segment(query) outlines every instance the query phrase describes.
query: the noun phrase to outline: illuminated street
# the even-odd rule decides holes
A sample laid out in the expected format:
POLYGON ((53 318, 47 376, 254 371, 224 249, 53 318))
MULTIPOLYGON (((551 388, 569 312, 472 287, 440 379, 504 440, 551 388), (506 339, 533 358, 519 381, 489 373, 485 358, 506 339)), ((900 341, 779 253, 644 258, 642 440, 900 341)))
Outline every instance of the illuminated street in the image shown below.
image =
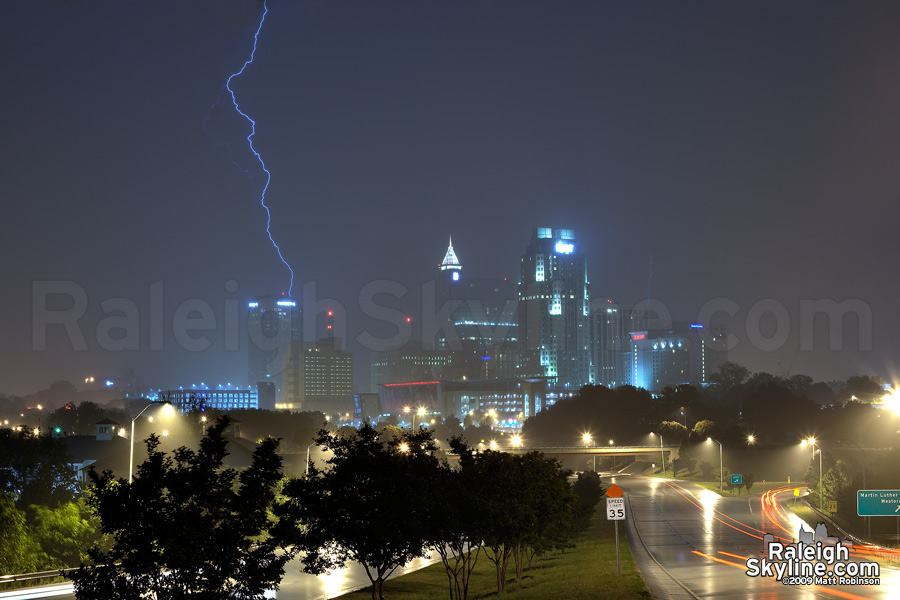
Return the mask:
MULTIPOLYGON (((831 598, 860 599, 895 598, 900 585, 898 570, 881 567, 881 586, 788 586, 769 578, 746 576, 746 559, 761 556, 763 534, 772 533, 786 542, 795 541, 799 524, 794 516, 771 502, 771 494, 724 497, 690 483, 654 478, 620 477, 610 479, 624 489, 629 508, 626 521, 633 554, 654 596, 660 598, 831 598)), ((870 553, 853 552, 850 561, 869 560, 870 553)), ((788 494, 777 494, 783 502, 788 494)))

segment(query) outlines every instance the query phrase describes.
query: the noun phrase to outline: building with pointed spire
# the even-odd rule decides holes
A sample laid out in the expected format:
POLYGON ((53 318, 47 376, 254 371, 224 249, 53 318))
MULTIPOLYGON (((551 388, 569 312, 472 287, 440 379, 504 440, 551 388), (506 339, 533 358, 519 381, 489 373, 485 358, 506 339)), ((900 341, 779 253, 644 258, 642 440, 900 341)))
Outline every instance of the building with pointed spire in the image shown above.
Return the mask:
POLYGON ((438 306, 442 305, 447 301, 455 297, 454 290, 461 278, 462 266, 454 250, 452 243, 452 237, 450 237, 448 248, 442 261, 439 266, 439 277, 437 283, 437 302, 438 306))
POLYGON ((435 349, 452 353, 452 367, 447 372, 461 379, 489 379, 514 376, 516 360, 516 301, 515 284, 505 279, 496 279, 463 277, 462 265, 454 250, 451 239, 443 260, 439 265, 435 314, 438 318, 435 349))

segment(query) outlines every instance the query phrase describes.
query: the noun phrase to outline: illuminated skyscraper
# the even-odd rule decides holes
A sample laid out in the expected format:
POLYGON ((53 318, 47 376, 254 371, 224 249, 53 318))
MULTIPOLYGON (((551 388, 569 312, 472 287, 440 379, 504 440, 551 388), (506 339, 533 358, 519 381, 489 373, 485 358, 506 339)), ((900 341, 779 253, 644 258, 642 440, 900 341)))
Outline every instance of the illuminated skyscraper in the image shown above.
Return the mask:
POLYGON ((577 243, 572 230, 567 229, 535 228, 529 245, 521 258, 521 273, 518 289, 518 335, 520 351, 520 375, 530 377, 546 377, 556 389, 576 391, 582 386, 593 382, 589 316, 590 302, 586 260, 577 243))
POLYGON ((647 311, 643 308, 619 305, 610 299, 593 299, 591 318, 593 350, 593 366, 595 383, 613 388, 623 385, 629 385, 633 382, 630 376, 626 376, 630 371, 631 332, 647 330, 647 311))
POLYGON ((708 327, 700 323, 675 323, 673 327, 665 330, 634 331, 631 335, 629 358, 630 365, 626 364, 621 378, 632 385, 656 392, 667 386, 686 384, 702 385, 709 382, 709 376, 717 371, 719 366, 728 360, 727 345, 728 330, 721 326, 708 327))
POLYGON ((282 362, 292 342, 298 343, 303 341, 302 316, 301 308, 297 302, 284 296, 279 298, 266 296, 249 303, 249 311, 247 323, 248 335, 248 377, 250 386, 254 388, 261 382, 274 383, 280 395, 282 362))
POLYGON ((314 343, 291 343, 290 354, 285 356, 283 363, 283 386, 280 403, 275 407, 290 410, 321 411, 327 415, 353 413, 353 375, 352 355, 341 350, 341 338, 323 338, 314 343))

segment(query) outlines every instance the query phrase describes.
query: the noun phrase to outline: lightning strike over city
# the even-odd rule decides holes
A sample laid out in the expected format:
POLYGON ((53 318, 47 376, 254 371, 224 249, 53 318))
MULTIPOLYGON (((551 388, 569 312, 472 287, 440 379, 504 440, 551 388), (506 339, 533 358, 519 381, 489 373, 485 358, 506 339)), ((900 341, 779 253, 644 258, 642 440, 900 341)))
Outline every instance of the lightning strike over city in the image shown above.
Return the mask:
POLYGON ((240 70, 234 73, 229 77, 225 86, 230 95, 235 110, 250 123, 251 131, 246 139, 250 149, 257 160, 265 175, 265 182, 260 193, 260 203, 266 213, 266 233, 280 260, 289 271, 290 277, 287 294, 290 298, 293 287, 294 271, 283 255, 280 247, 275 240, 271 232, 272 215, 269 207, 266 202, 266 196, 271 180, 271 174, 267 168, 261 155, 254 146, 253 139, 256 132, 256 121, 240 109, 235 93, 231 86, 232 80, 242 75, 249 65, 253 63, 257 49, 258 39, 268 12, 267 3, 263 1, 263 13, 253 37, 253 46, 248 60, 244 62, 240 70))
POLYGON ((895 600, 900 597, 900 329, 897 226, 900 221, 900 3, 895 0, 616 1, 610 0, 373 1, 179 0, 96 2, 33 0, 0 6, 2 160, 0 250, 0 600, 130 600, 134 598, 334 598, 634 600, 673 598, 895 600))

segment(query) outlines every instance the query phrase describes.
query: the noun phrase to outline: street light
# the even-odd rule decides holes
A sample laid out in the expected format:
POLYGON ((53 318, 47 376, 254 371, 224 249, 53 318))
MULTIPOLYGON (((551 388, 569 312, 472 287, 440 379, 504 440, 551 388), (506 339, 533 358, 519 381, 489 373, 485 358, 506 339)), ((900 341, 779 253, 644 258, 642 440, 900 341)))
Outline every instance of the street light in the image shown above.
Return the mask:
MULTIPOLYGON (((663 477, 665 477, 666 470, 665 457, 663 446, 663 438, 662 434, 651 432, 650 435, 657 435, 660 439, 660 446, 662 467, 663 477)), ((673 464, 673 478, 675 475, 674 462, 673 464)))
POLYGON ((801 441, 801 446, 809 445, 813 446, 813 451, 812 458, 815 459, 815 455, 818 451, 819 457, 819 507, 822 511, 824 506, 822 472, 822 451, 820 446, 817 446, 817 441, 813 436, 807 439, 801 441))
POLYGON ((590 433, 585 432, 582 436, 582 440, 585 445, 586 446, 592 442, 592 437, 590 433))
MULTIPOLYGON (((868 489, 866 483, 866 477, 867 465, 865 456, 863 456, 863 488, 864 490, 868 489)), ((866 526, 866 532, 867 538, 871 538, 870 516, 865 516, 866 526)), ((855 442, 851 440, 838 440, 838 442, 848 442, 852 444, 864 454, 865 454, 865 450, 860 445, 855 442)))
MULTIPOLYGON (((617 466, 617 462, 615 453, 613 454, 614 462, 614 466, 613 470, 616 470, 617 466)), ((593 469, 596 473, 596 453, 594 456, 594 462, 593 469)), ((610 439, 608 444, 612 447, 614 444, 614 440, 610 439)))
POLYGON ((316 445, 314 441, 312 444, 308 445, 307 449, 306 464, 306 476, 308 477, 310 462, 310 448, 314 445, 316 445))
MULTIPOLYGON (((167 401, 154 401, 146 406, 132 419, 131 424, 130 449, 129 472, 129 484, 132 483, 133 477, 134 448, 135 426, 136 421, 146 410, 155 405, 162 405, 166 408, 163 408, 164 414, 170 413, 174 410, 171 403, 167 401)), ((164 436, 168 434, 168 432, 164 432, 164 436)))
POLYGON ((723 450, 722 443, 710 437, 707 441, 714 441, 719 444, 720 454, 720 491, 724 491, 723 482, 723 450))

